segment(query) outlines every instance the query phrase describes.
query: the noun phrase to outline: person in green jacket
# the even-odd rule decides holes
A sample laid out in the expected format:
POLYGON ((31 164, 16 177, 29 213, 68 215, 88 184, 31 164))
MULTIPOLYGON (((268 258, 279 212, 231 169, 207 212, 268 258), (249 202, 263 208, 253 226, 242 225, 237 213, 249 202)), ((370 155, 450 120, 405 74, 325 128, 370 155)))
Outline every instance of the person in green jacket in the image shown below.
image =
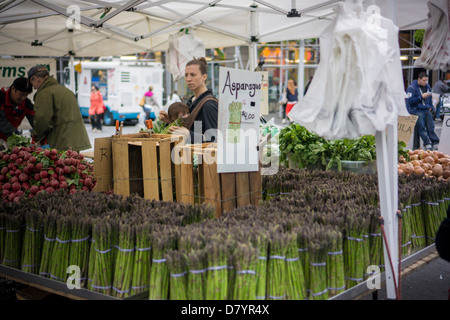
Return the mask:
POLYGON ((56 79, 50 75, 48 69, 42 65, 38 65, 31 68, 28 72, 28 78, 32 86, 37 90, 34 96, 34 108, 35 112, 33 133, 36 143, 43 145, 49 144, 50 148, 54 148, 59 151, 63 151, 71 149, 77 152, 91 148, 91 144, 80 111, 77 100, 73 92, 58 83, 56 79))

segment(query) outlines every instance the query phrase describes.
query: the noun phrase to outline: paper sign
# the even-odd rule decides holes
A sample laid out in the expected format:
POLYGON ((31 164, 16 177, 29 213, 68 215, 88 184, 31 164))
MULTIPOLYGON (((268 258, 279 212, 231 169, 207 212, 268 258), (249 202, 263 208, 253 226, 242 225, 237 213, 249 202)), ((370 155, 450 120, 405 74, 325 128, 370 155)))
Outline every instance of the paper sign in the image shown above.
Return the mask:
POLYGON ((398 140, 405 142, 408 146, 408 144, 414 132, 415 125, 417 121, 418 117, 414 115, 411 115, 406 117, 404 116, 399 116, 398 119, 398 140))
POLYGON ((450 116, 446 115, 443 120, 441 132, 440 136, 439 151, 445 154, 450 154, 450 116))
POLYGON ((219 110, 217 140, 218 141, 217 162, 218 173, 244 172, 259 171, 259 154, 257 148, 259 140, 260 109, 261 103, 262 81, 261 73, 223 67, 219 68, 219 110))
POLYGON ((268 94, 269 84, 269 73, 266 71, 262 72, 258 72, 262 75, 262 81, 261 86, 262 84, 261 91, 261 101, 260 114, 263 115, 268 115, 269 113, 269 98, 268 94))

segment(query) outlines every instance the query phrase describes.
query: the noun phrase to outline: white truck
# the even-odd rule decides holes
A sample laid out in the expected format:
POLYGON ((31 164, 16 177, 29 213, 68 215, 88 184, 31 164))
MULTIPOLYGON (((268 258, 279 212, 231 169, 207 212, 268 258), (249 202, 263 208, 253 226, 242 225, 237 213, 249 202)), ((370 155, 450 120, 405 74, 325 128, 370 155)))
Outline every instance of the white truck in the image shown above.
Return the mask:
POLYGON ((135 124, 138 120, 144 109, 138 104, 151 85, 157 101, 162 107, 163 87, 163 68, 161 64, 156 62, 124 61, 116 60, 118 61, 81 62, 76 68, 78 76, 78 84, 77 97, 81 113, 84 118, 88 118, 89 114, 91 86, 96 85, 102 94, 106 108, 104 115, 104 125, 114 125, 117 119, 121 122, 135 124))

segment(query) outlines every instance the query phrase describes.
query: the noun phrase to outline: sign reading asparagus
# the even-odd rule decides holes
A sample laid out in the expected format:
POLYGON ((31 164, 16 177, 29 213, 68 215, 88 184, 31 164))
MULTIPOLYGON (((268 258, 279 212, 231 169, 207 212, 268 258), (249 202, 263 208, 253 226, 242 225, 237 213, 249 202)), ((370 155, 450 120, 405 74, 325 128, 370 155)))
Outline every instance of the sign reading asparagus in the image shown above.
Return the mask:
POLYGON ((217 168, 219 173, 234 172, 247 172, 259 170, 259 160, 257 147, 259 139, 259 127, 262 81, 261 74, 254 72, 229 68, 221 67, 219 73, 219 94, 218 141, 217 168))

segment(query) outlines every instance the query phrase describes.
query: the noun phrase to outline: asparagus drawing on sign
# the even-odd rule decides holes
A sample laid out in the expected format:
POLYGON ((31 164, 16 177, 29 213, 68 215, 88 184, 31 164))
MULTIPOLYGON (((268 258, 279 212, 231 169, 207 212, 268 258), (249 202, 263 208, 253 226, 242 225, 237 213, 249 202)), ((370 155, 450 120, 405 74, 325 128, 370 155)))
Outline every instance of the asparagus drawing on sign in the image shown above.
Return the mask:
POLYGON ((229 106, 229 119, 228 132, 227 134, 228 138, 227 140, 229 143, 236 144, 240 142, 241 121, 242 103, 240 102, 232 102, 229 106))

